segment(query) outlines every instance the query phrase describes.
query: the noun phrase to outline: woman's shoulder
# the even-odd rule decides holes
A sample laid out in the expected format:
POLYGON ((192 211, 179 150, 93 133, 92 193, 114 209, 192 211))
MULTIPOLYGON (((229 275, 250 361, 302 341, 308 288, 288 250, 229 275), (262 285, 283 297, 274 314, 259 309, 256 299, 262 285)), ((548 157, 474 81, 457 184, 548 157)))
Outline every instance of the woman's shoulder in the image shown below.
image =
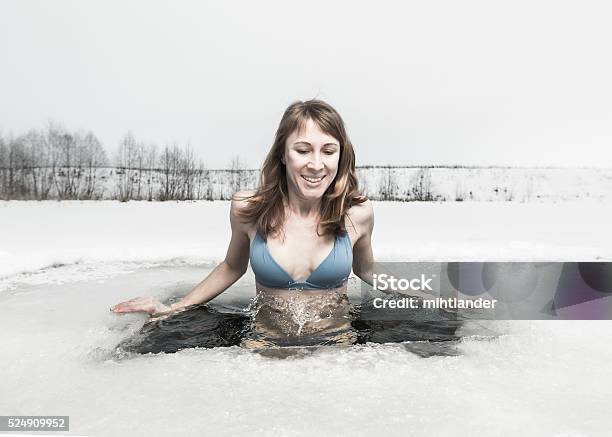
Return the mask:
POLYGON ((353 205, 347 210, 347 214, 349 214, 352 219, 360 221, 368 221, 373 219, 374 214, 372 202, 368 199, 361 203, 357 203, 353 205))
POLYGON ((350 219, 347 224, 352 223, 355 232, 358 236, 369 229, 371 232, 374 222, 374 212, 372 203, 368 198, 363 202, 352 205, 347 211, 347 215, 350 219))
POLYGON ((230 221, 233 228, 235 227, 248 235, 252 234, 253 225, 252 221, 249 217, 249 212, 245 210, 248 204, 248 198, 254 194, 255 194, 255 190, 246 190, 242 191, 239 191, 234 194, 231 199, 230 214, 230 221))

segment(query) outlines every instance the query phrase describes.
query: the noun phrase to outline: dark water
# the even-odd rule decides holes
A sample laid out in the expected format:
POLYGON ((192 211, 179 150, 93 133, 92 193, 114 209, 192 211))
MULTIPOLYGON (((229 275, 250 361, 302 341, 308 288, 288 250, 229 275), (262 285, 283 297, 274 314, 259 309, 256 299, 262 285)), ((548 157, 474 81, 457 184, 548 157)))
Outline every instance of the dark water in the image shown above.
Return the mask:
MULTIPOLYGON (((252 314, 249 310, 249 301, 238 301, 220 304, 209 303, 192 308, 167 318, 146 323, 137 335, 127 339, 117 347, 121 352, 145 354, 162 352, 172 353, 189 348, 207 348, 239 346, 244 339, 257 337, 253 329, 252 314)), ((406 320, 365 320, 361 318, 361 304, 352 304, 350 314, 351 344, 380 343, 401 343, 411 352, 424 357, 435 355, 457 355, 454 345, 461 339, 457 332, 464 322, 456 319, 456 315, 440 312, 425 314, 421 311, 415 311, 414 316, 406 320)), ((334 340, 324 336, 304 335, 275 339, 275 346, 283 347, 298 346, 320 346, 335 345, 334 340)))

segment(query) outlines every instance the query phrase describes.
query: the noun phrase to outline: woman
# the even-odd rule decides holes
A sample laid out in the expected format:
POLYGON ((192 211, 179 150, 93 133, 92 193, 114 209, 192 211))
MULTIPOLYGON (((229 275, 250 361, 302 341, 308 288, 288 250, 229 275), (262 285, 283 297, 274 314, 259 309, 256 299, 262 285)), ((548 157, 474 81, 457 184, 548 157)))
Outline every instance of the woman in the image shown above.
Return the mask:
POLYGON ((354 152, 340 115, 328 104, 318 99, 304 102, 298 101, 287 108, 277 130, 274 143, 263 164, 259 188, 255 191, 235 193, 231 203, 230 218, 232 235, 225 259, 199 284, 178 302, 168 306, 151 297, 133 299, 116 305, 111 310, 118 313, 143 311, 155 316, 172 313, 193 305, 208 302, 234 284, 246 271, 250 260, 255 275, 257 288, 255 330, 270 339, 292 336, 343 332, 349 328, 346 286, 351 270, 364 281, 371 283, 371 269, 373 262, 371 242, 374 218, 371 202, 358 192, 354 152))

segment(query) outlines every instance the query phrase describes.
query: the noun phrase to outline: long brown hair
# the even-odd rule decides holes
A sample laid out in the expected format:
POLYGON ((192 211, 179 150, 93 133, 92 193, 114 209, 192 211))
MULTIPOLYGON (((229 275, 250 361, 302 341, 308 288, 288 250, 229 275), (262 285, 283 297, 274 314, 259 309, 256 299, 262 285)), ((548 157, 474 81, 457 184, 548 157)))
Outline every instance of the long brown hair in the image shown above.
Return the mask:
POLYGON ((320 217, 319 226, 323 231, 321 235, 332 234, 338 236, 346 232, 343 223, 348 209, 353 205, 365 202, 368 199, 359 192, 355 168, 355 157, 352 144, 346 132, 343 120, 336 110, 328 104, 320 100, 314 99, 306 101, 295 101, 285 111, 276 132, 274 143, 268 153, 261 169, 259 186, 253 195, 241 197, 247 201, 247 205, 238 211, 239 217, 249 223, 254 223, 260 234, 265 238, 269 235, 276 235, 281 231, 285 218, 285 205, 288 200, 288 191, 285 165, 281 162, 287 138, 294 132, 303 128, 307 120, 312 120, 322 131, 338 140, 340 147, 340 154, 337 175, 323 195, 319 213, 320 217))

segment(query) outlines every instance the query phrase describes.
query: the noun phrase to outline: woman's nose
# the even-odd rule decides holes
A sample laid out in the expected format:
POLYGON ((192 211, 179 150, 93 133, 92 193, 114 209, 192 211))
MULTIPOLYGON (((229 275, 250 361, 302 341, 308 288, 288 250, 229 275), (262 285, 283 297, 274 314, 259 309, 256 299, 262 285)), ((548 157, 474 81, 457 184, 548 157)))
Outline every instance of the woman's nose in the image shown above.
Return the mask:
POLYGON ((313 170, 319 170, 324 168, 321 156, 321 154, 317 153, 315 153, 311 155, 312 157, 310 161, 309 162, 309 167, 313 170))

